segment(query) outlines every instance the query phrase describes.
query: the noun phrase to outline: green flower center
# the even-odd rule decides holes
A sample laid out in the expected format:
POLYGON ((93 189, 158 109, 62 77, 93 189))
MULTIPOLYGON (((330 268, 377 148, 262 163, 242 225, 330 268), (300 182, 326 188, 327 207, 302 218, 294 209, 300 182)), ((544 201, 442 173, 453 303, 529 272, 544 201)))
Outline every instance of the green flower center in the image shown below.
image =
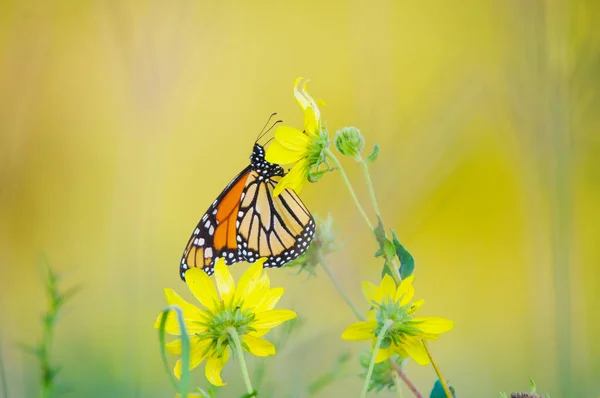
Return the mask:
POLYGON ((231 327, 234 327, 240 337, 251 331, 256 331, 250 325, 255 319, 255 314, 249 309, 243 310, 240 303, 234 306, 228 306, 221 301, 218 308, 212 311, 207 313, 206 321, 201 323, 208 330, 197 334, 202 340, 209 339, 211 342, 207 350, 215 353, 220 357, 226 348, 234 343, 227 329, 231 327))
POLYGON ((374 332, 376 336, 380 333, 385 322, 390 319, 394 324, 387 330, 386 335, 382 343, 381 348, 388 348, 391 344, 400 345, 403 341, 405 336, 415 336, 421 332, 412 323, 413 315, 409 310, 412 308, 410 303, 403 306, 399 304, 401 299, 397 301, 387 299, 384 303, 375 303, 377 327, 374 332))

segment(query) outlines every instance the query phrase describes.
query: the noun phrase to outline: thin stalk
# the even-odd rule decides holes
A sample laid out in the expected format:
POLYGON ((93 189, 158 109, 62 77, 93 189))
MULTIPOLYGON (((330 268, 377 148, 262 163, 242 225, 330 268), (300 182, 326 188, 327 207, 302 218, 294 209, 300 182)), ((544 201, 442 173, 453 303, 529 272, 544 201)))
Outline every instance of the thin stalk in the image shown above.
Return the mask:
POLYGON ((404 398, 402 391, 402 388, 400 376, 399 377, 398 373, 394 372, 392 375, 396 388, 397 396, 399 398, 404 398))
POLYGON ((365 381, 361 395, 361 398, 365 398, 368 391, 369 384, 371 379, 375 364, 376 357, 382 342, 385 337, 387 330, 393 325, 393 321, 388 319, 385 322, 378 336, 374 347, 370 364, 367 374, 365 378, 365 381))
POLYGON ((443 376, 429 350, 427 342, 424 340, 422 340, 422 343, 425 348, 425 349, 433 367, 444 390, 446 394, 447 398, 453 398, 453 396, 448 386, 446 381, 443 376))
POLYGON ((417 388, 408 377, 400 365, 399 365, 394 361, 390 359, 391 363, 395 370, 398 375, 404 382, 416 398, 423 398, 423 396, 417 388))
POLYGON ((319 260, 320 264, 328 275, 330 279, 345 301, 352 310, 357 318, 364 321, 364 318, 343 287, 331 269, 326 259, 322 255, 319 260))
POLYGON ((236 329, 233 327, 228 327, 227 331, 234 341, 236 354, 238 358, 244 381, 248 394, 253 394, 254 390, 252 386, 248 371, 245 361, 242 348, 241 341, 236 329))
POLYGON ((355 192, 346 173, 341 164, 333 152, 328 149, 324 150, 326 156, 331 160, 334 165, 339 171, 345 184, 351 195, 357 208, 372 232, 374 228, 367 215, 365 211, 361 205, 355 192))
POLYGON ((363 170, 365 177, 370 197, 376 214, 381 218, 381 213, 379 209, 378 201, 377 201, 372 180, 369 173, 368 166, 365 160, 359 155, 359 162, 363 170))

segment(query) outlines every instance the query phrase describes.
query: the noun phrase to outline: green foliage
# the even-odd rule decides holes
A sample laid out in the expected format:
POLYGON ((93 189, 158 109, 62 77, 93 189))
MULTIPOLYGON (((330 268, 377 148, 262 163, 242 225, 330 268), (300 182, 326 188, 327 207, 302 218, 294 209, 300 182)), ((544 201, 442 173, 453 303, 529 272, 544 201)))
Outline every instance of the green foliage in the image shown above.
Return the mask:
POLYGON ((405 248, 400 242, 397 237, 396 233, 392 230, 391 232, 393 237, 393 244, 395 252, 399 259, 401 264, 400 269, 400 274, 403 279, 413 274, 415 266, 415 262, 414 258, 405 248))
POLYGON ((379 153, 379 148, 380 150, 379 144, 375 144, 372 153, 367 157, 366 161, 369 163, 371 163, 375 161, 378 157, 379 153))
MULTIPOLYGON (((375 364, 369 383, 368 391, 374 391, 379 392, 385 389, 391 390, 395 390, 395 383, 393 375, 395 371, 391 362, 388 360, 375 364)), ((359 360, 361 367, 366 371, 360 374, 361 377, 366 377, 367 371, 369 368, 372 356, 372 351, 369 349, 365 349, 360 352, 359 360)), ((400 357, 396 355, 394 355, 391 360, 395 361, 400 367, 402 361, 400 357)))
POLYGON ((387 238, 382 220, 378 216, 378 223, 373 232, 379 247, 375 253, 375 257, 382 257, 385 259, 384 264, 381 275, 382 278, 387 274, 393 277, 393 274, 390 268, 393 265, 387 260, 395 255, 395 250, 392 242, 387 238))
POLYGON ((161 350, 161 355, 164 367, 175 389, 182 397, 186 397, 189 390, 190 382, 190 372, 189 368, 190 360, 190 347, 189 336, 187 332, 183 315, 183 311, 176 304, 165 308, 161 314, 161 319, 158 332, 159 334, 159 342, 161 350), (175 311, 180 329, 181 333, 180 337, 181 341, 181 370, 181 376, 179 385, 173 374, 167 360, 165 341, 165 327, 168 316, 171 311, 175 311))
POLYGON ((59 290, 58 285, 60 278, 51 268, 46 258, 41 259, 43 271, 45 275, 45 288, 48 298, 48 307, 46 312, 42 317, 43 333, 41 341, 34 347, 23 345, 25 351, 35 356, 39 362, 41 377, 40 398, 50 398, 56 395, 56 379, 61 369, 52 363, 50 353, 53 342, 54 333, 58 322, 60 312, 63 307, 77 292, 79 288, 76 286, 63 292, 59 290))
MULTIPOLYGON (((430 394, 430 398, 447 398, 446 392, 445 392, 443 387, 442 384, 439 379, 435 381, 433 388, 430 394)), ((452 386, 448 386, 448 387, 454 398, 456 397, 455 390, 452 386)))

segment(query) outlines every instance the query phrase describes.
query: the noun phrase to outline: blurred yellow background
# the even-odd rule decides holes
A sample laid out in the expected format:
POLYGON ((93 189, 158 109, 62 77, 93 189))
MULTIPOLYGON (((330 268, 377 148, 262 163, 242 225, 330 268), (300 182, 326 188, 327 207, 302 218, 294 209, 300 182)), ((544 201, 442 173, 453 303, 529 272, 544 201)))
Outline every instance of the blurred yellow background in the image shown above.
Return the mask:
MULTIPOLYGON (((59 379, 67 397, 164 397, 173 395, 160 361, 154 319, 165 303, 161 289, 168 286, 190 297, 178 274, 179 257, 198 219, 230 179, 247 164, 254 140, 269 114, 276 110, 287 124, 300 126, 303 117, 291 93, 297 76, 310 77, 309 93, 328 102, 322 111, 331 132, 348 124, 360 127, 369 145, 381 143, 381 156, 371 169, 384 217, 417 260, 416 297, 426 299, 422 314, 452 318, 456 329, 430 345, 444 373, 462 397, 497 397, 501 391, 527 390, 530 376, 551 397, 598 397, 600 374, 600 283, 598 234, 600 193, 600 31, 592 29, 600 16, 600 3, 592 1, 455 1, 298 2, 114 1, 4 1, 0 3, 0 335, 11 397, 35 396, 39 378, 35 359, 20 350, 18 343, 34 344, 40 335, 45 299, 38 257, 43 252, 68 286, 81 284, 82 290, 66 307, 58 326, 52 359, 63 367, 59 379)), ((286 269, 269 271, 274 284, 287 288, 281 307, 295 309, 307 324, 271 361, 268 377, 283 397, 289 397, 330 368, 339 353, 349 352, 355 355, 347 377, 322 391, 318 397, 358 396, 362 382, 356 356, 362 347, 338 337, 355 318, 322 272, 315 278, 298 277, 286 269)), ((330 257, 335 271, 361 309, 368 309, 360 293, 361 280, 377 281, 381 265, 372 255, 376 247, 336 173, 304 189, 302 197, 313 213, 335 217, 345 248, 330 257)), ((427 396, 435 378, 432 368, 409 364, 408 372, 427 396)), ((232 361, 223 375, 230 384, 222 396, 240 396, 243 390, 238 367, 232 361)), ((350 159, 343 160, 363 199, 368 200, 359 168, 350 159)), ((193 374, 196 385, 206 384, 201 369, 193 374)), ((241 265, 232 269, 236 278, 245 269, 241 265)))

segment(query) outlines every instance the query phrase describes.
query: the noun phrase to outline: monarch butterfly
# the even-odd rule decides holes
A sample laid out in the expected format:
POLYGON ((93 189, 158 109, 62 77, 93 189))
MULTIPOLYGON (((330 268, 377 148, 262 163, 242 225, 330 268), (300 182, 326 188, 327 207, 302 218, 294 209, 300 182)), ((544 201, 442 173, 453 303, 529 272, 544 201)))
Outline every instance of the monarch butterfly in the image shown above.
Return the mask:
POLYGON ((315 224, 312 216, 294 190, 284 189, 277 197, 273 197, 273 191, 278 182, 285 174, 284 169, 280 166, 266 161, 264 147, 255 142, 249 165, 240 172, 226 187, 201 218, 187 244, 180 263, 180 278, 185 281, 185 272, 191 267, 200 267, 210 276, 214 271, 214 264, 218 258, 223 258, 227 266, 240 261, 253 262, 263 257, 267 258, 263 264, 264 268, 281 267, 306 251, 315 234, 315 224))

